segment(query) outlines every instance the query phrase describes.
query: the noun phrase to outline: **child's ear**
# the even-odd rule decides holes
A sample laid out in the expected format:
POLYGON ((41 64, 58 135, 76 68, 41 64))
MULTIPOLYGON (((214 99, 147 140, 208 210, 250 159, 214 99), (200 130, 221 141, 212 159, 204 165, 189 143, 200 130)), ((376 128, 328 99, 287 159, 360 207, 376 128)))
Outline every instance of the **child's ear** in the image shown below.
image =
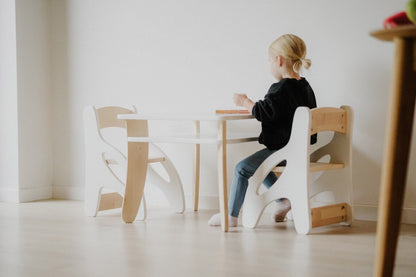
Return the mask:
POLYGON ((284 59, 281 55, 277 55, 276 58, 276 60, 279 66, 282 66, 284 61, 284 59))

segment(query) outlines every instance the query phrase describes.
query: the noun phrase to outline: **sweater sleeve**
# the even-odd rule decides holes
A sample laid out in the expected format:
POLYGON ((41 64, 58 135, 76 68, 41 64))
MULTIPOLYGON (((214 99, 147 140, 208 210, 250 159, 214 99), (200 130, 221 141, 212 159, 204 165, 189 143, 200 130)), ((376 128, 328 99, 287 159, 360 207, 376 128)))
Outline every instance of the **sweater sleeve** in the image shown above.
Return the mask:
POLYGON ((272 121, 275 116, 276 111, 276 107, 274 107, 273 102, 270 98, 265 98, 264 100, 260 100, 256 102, 252 110, 252 111, 253 116, 259 121, 264 122, 272 121))
POLYGON ((281 94, 282 87, 282 83, 276 83, 271 86, 268 92, 263 100, 257 101, 253 107, 252 112, 253 116, 259 121, 265 123, 276 120, 277 115, 279 112, 280 107, 278 106, 282 103, 281 99, 282 93, 281 94))

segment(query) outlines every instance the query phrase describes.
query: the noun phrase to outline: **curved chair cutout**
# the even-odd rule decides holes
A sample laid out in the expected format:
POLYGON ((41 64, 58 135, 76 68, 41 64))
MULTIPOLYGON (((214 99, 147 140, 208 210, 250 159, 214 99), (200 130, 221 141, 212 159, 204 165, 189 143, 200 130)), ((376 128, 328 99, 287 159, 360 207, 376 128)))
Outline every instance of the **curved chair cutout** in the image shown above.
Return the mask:
MULTIPOLYGON (((127 162, 127 157, 122 151, 108 141, 103 135, 102 130, 106 128, 117 128, 125 131, 125 122, 117 118, 117 114, 125 114, 136 113, 136 109, 134 106, 130 109, 114 106, 98 108, 94 106, 87 106, 84 111, 85 143, 85 166, 86 170, 85 175, 85 211, 88 216, 96 216, 99 211, 122 207, 125 189, 127 162), (112 192, 106 193, 105 194, 104 189, 112 192)), ((185 208, 184 194, 181 180, 173 164, 167 156, 160 148, 152 144, 148 144, 152 152, 157 152, 158 156, 148 158, 148 169, 146 181, 160 188, 168 200, 172 208, 178 213, 182 213, 185 208), (160 163, 162 167, 168 175, 168 181, 150 166, 151 163, 160 163)), ((144 195, 136 219, 144 220, 147 215, 145 199, 144 195)), ((127 143, 127 139, 121 143, 127 143)))
POLYGON ((242 220, 244 227, 255 228, 266 206, 280 198, 288 198, 291 203, 293 220, 297 232, 301 234, 308 234, 312 228, 335 223, 351 224, 353 216, 352 203, 351 143, 352 137, 353 110, 347 105, 340 108, 318 108, 310 110, 306 107, 299 107, 296 111, 293 122, 291 135, 288 144, 265 160, 249 181, 244 204, 242 220), (335 131, 332 141, 310 154, 310 135, 325 131, 335 131), (311 208, 310 199, 311 197, 331 190, 334 200, 341 203, 311 208), (275 172, 279 177, 275 184, 267 191, 259 195, 258 191, 264 179, 271 172, 275 172), (281 160, 287 160, 286 167, 277 166, 281 160), (313 172, 322 172, 322 174, 311 176, 313 172))

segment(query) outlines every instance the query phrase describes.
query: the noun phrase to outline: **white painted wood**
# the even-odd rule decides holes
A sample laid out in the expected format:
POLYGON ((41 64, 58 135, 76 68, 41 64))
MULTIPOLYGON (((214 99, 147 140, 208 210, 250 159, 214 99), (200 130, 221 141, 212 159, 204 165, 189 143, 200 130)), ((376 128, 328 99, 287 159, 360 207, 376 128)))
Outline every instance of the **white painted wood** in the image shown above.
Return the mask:
MULTIPOLYGON (((107 141, 102 135, 100 126, 104 128, 111 127, 125 128, 125 124, 122 124, 121 120, 117 119, 117 112, 127 113, 129 110, 132 114, 136 112, 135 106, 130 110, 119 107, 106 107, 100 110, 93 106, 87 106, 84 111, 85 143, 85 161, 86 173, 85 194, 84 201, 85 211, 88 216, 96 216, 100 205, 101 195, 103 188, 116 192, 124 197, 125 193, 127 166, 127 157, 118 149, 107 141), (120 176, 114 172, 113 166, 119 166, 124 174, 120 176), (104 121, 99 118, 100 114, 104 119, 104 121)), ((184 197, 181 180, 172 163, 166 155, 161 149, 154 145, 150 144, 151 149, 159 154, 157 157, 148 157, 148 163, 154 163, 159 162, 167 173, 169 177, 168 181, 163 178, 148 165, 147 181, 161 188, 172 207, 177 212, 183 212, 185 208, 184 197)), ((145 197, 143 196, 136 220, 144 220, 147 214, 145 202, 145 197)))
MULTIPOLYGON (((265 160, 250 180, 246 195, 243 212, 243 226, 252 228, 256 227, 266 206, 277 199, 282 198, 287 198, 291 201, 294 224, 298 234, 308 234, 312 227, 310 197, 324 191, 333 191, 336 202, 344 202, 348 204, 347 219, 346 223, 350 224, 353 217, 352 206, 351 151, 352 126, 353 118, 352 107, 342 105, 341 109, 346 111, 347 117, 347 130, 346 134, 336 132, 333 139, 326 145, 310 154, 310 140, 313 110, 323 112, 318 109, 311 110, 305 107, 297 108, 294 118, 292 132, 288 144, 265 160), (310 177, 311 167, 310 162, 318 162, 322 157, 330 155, 329 163, 338 164, 339 170, 330 170, 318 176, 312 181, 310 177), (267 191, 260 195, 259 189, 264 179, 270 172, 275 170, 275 166, 283 160, 287 160, 287 165, 274 185, 267 191), (333 178, 335 173, 337 178, 333 178)), ((334 166, 323 167, 318 164, 321 169, 332 169, 334 166)))
MULTIPOLYGON (((190 114, 182 113, 160 113, 156 114, 149 113, 145 114, 119 114, 117 118, 126 120, 127 122, 155 120, 174 121, 182 121, 199 122, 203 120, 208 121, 216 121, 218 125, 217 135, 213 136, 207 135, 201 135, 200 130, 196 131, 192 134, 181 134, 178 136, 140 136, 128 135, 128 139, 129 143, 149 143, 153 142, 166 143, 186 143, 199 145, 200 144, 217 144, 217 156, 218 164, 220 211, 222 215, 222 230, 226 232, 228 229, 227 197, 226 146, 228 144, 240 143, 254 141, 258 141, 258 134, 246 134, 236 133, 228 135, 226 129, 226 122, 233 120, 253 119, 254 117, 250 115, 241 115, 237 114, 227 115, 220 114, 194 113, 190 114)), ((197 168, 195 160, 194 162, 194 170, 197 168)), ((195 198, 193 203, 196 203, 195 198)), ((194 205, 194 208, 198 206, 194 205)))
MULTIPOLYGON (((163 136, 151 137, 153 136, 145 137, 129 137, 128 140, 130 142, 142 142, 163 143, 174 143, 197 144, 218 144, 222 143, 222 140, 215 136, 204 135, 204 136, 200 135, 188 134, 182 134, 179 136, 163 136)), ((257 141, 258 139, 258 135, 250 134, 230 134, 226 141, 227 144, 235 144, 239 143, 257 141)))
POLYGON ((119 119, 130 120, 162 120, 185 121, 215 121, 232 120, 251 119, 255 118, 251 115, 242 114, 216 114, 215 112, 211 113, 182 113, 151 113, 129 114, 119 114, 118 117, 119 119))
POLYGON ((149 144, 151 148, 154 148, 164 156, 164 160, 160 163, 166 172, 168 176, 168 181, 164 178, 153 169, 151 165, 148 166, 147 177, 146 181, 160 188, 163 193, 164 194, 173 210, 177 213, 183 213, 185 210, 185 200, 183 188, 181 180, 179 175, 174 165, 167 155, 158 147, 155 145, 149 144))

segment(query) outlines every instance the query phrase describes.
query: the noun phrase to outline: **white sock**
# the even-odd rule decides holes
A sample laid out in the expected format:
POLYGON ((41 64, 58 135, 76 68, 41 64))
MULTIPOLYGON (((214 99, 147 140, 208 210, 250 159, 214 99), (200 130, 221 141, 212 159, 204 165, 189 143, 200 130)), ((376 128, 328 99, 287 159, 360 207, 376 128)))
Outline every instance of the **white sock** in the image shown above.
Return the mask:
POLYGON ((272 214, 272 220, 274 220, 276 222, 282 222, 285 220, 286 214, 290 211, 291 207, 290 201, 289 200, 285 198, 286 199, 283 199, 279 202, 275 203, 277 204, 277 207, 272 214))
MULTIPOLYGON (((221 226, 221 214, 219 213, 214 215, 213 215, 208 222, 209 225, 212 226, 221 226)), ((238 219, 237 217, 229 216, 229 227, 236 227, 238 224, 238 219)))

